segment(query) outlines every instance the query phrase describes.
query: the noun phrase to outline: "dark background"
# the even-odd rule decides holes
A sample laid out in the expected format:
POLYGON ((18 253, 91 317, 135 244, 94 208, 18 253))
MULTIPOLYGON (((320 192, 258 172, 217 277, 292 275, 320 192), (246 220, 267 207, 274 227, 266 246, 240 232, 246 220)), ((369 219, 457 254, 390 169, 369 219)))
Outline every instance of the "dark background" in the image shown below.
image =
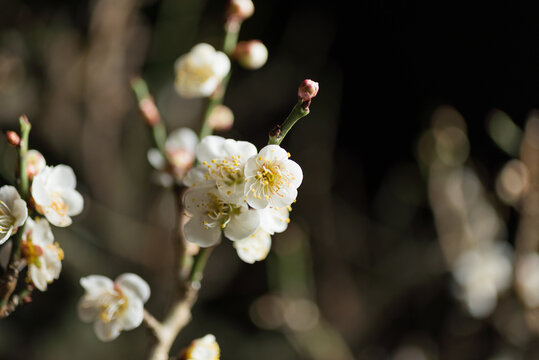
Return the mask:
MULTIPOLYGON (((219 135, 251 141, 260 149, 265 143, 268 130, 283 120, 296 101, 297 86, 307 77, 320 82, 320 92, 311 105, 311 114, 297 125, 283 144, 305 172, 289 231, 274 237, 274 247, 283 249, 293 235, 308 238, 313 285, 310 289, 324 319, 337 331, 357 359, 490 359, 509 350, 509 359, 533 358, 537 345, 533 336, 523 343, 506 338, 492 322, 472 319, 451 295, 451 278, 441 255, 426 190, 426 180, 417 163, 416 148, 419 137, 430 125, 430 115, 440 105, 452 105, 467 122, 471 157, 487 190, 492 193, 495 175, 510 157, 496 146, 487 133, 487 118, 494 108, 504 111, 521 127, 539 102, 539 29, 537 5, 517 2, 479 6, 451 2, 359 1, 257 1, 255 15, 243 24, 239 40, 260 38, 269 49, 268 63, 258 71, 247 71, 235 65, 224 102, 236 115, 235 129, 219 135)), ((178 98, 172 89, 174 60, 202 40, 219 47, 221 41, 224 1, 145 1, 136 6, 124 37, 106 27, 101 38, 92 30, 96 1, 4 1, 0 6, 0 122, 3 129, 16 129, 18 115, 26 112, 33 124, 30 144, 45 155, 49 164, 67 163, 75 169, 87 206, 72 229, 55 229, 55 235, 67 254, 61 278, 0 324, 0 359, 142 358, 148 336, 143 328, 126 333, 109 345, 97 341, 90 326, 79 322, 75 305, 82 293, 77 279, 94 272, 113 277, 128 270, 139 273, 153 286, 148 308, 158 317, 164 313, 169 293, 171 259, 167 246, 172 223, 170 194, 150 182, 152 170, 144 158, 151 144, 128 87, 128 77, 139 72, 148 82, 169 129, 195 124, 202 103, 178 98), (116 42, 100 48, 98 39, 116 38, 116 42), (120 59, 119 67, 107 65, 109 59, 120 59)), ((315 359, 294 336, 275 329, 260 329, 249 314, 255 300, 269 291, 272 268, 263 262, 251 265, 241 263, 226 239, 212 257, 192 323, 178 339, 176 349, 211 331, 220 342, 223 359, 315 359)), ((12 171, 14 151, 2 146, 3 174, 12 171)), ((504 209, 511 232, 514 212, 504 209)), ((267 262, 284 254, 278 250, 267 262)))

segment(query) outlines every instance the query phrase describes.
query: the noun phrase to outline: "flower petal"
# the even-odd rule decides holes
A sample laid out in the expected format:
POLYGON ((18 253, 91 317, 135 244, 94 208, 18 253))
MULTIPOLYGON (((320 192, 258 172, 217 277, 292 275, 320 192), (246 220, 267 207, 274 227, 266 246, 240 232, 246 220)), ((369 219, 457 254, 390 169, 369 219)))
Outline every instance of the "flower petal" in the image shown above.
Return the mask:
POLYGON ((117 320, 113 320, 109 322, 105 322, 98 320, 94 322, 94 330, 97 336, 101 341, 106 342, 111 341, 115 339, 120 335, 121 329, 121 323, 117 320))
POLYGON ((117 278, 115 282, 119 285, 122 290, 127 289, 139 298, 142 302, 146 302, 149 298, 151 293, 149 285, 146 281, 136 274, 132 273, 126 273, 121 275, 117 278))
POLYGON ((234 242, 233 245, 236 250, 238 255, 240 259, 247 263, 251 264, 257 261, 260 261, 265 259, 271 247, 271 238, 270 234, 266 232, 261 229, 259 229, 256 233, 244 239, 239 240, 234 242))
POLYGON ((107 277, 100 275, 90 275, 80 279, 80 285, 84 288, 87 293, 93 294, 102 292, 107 291, 114 291, 114 284, 112 280, 107 277))
POLYGON ((191 242, 196 244, 201 247, 209 247, 215 245, 220 241, 221 231, 220 227, 212 227, 206 228, 203 222, 203 218, 198 216, 197 216, 190 219, 184 227, 184 231, 186 239, 191 242))
POLYGON ((136 297, 134 297, 129 299, 127 306, 118 320, 123 330, 131 330, 137 327, 142 323, 144 315, 144 309, 142 300, 136 297))
POLYGON ((254 210, 244 210, 237 215, 233 215, 230 221, 227 225, 224 231, 225 236, 231 240, 240 240, 250 236, 251 235, 256 232, 260 224, 260 216, 258 212, 254 210))
POLYGON ((48 185, 56 187, 64 187, 74 189, 76 186, 76 178, 73 169, 69 166, 60 164, 54 167, 51 172, 48 179, 47 184, 48 185))

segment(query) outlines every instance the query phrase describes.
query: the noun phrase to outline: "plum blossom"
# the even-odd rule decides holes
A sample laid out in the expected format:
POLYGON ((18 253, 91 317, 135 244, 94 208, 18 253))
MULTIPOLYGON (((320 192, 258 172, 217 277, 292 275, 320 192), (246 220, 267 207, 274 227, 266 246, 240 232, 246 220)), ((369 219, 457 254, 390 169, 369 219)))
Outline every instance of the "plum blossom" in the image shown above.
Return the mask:
POLYGON ((181 360, 220 360, 220 349, 214 335, 209 334, 201 338, 193 340, 189 347, 184 350, 180 356, 181 360))
POLYGON ((176 61, 175 66, 176 74, 175 83, 175 87, 177 91, 181 96, 189 98, 200 97, 207 97, 213 94, 218 87, 225 76, 229 73, 231 65, 228 56, 222 52, 216 50, 210 45, 205 43, 201 43, 194 46, 189 53, 179 57, 176 61))
POLYGON ((184 177, 193 164, 195 159, 195 148, 198 142, 198 137, 192 129, 188 128, 178 128, 170 133, 165 142, 165 152, 166 160, 156 148, 149 149, 147 156, 150 163, 155 169, 159 171, 157 178, 159 183, 166 187, 171 186, 174 182, 181 183, 184 177))
POLYGON ((79 302, 78 307, 78 313, 81 320, 85 322, 94 322, 94 330, 98 338, 103 341, 109 341, 113 340, 119 336, 122 330, 130 330, 139 326, 143 322, 144 303, 149 299, 150 293, 150 287, 144 280, 137 275, 132 273, 126 273, 121 275, 114 281, 104 276, 98 275, 92 275, 81 278, 80 283, 86 292, 79 302))
POLYGON ((493 244, 489 243, 469 250, 461 254, 456 260, 454 264, 453 274, 455 279, 461 290, 460 296, 471 314, 475 317, 481 318, 489 315, 496 308, 498 294, 502 293, 511 285, 512 275, 512 252, 509 246, 505 243, 500 242, 493 244))
POLYGON ((248 41, 242 41, 238 43, 234 51, 233 56, 238 62, 241 66, 247 69, 254 70, 261 68, 267 61, 268 57, 268 51, 265 45, 259 40, 250 40, 248 41))
POLYGON ((284 149, 277 145, 266 145, 257 155, 250 158, 245 165, 245 179, 246 183, 245 192, 245 199, 250 206, 256 209, 262 209, 267 206, 280 207, 284 207, 288 206, 294 202, 297 196, 297 189, 300 185, 303 178, 303 174, 299 165, 293 161, 288 159, 290 155, 284 149))
POLYGON ((46 219, 40 218, 35 221, 30 218, 25 222, 24 232, 22 237, 21 252, 28 266, 28 278, 40 291, 46 291, 48 282, 49 284, 54 280, 59 278, 62 266, 61 262, 64 257, 63 251, 58 244, 54 242, 54 238, 49 223, 46 219))
POLYGON ((236 204, 227 202, 215 186, 203 186, 199 187, 192 187, 186 193, 184 201, 186 210, 191 216, 184 228, 186 239, 202 247, 209 247, 218 243, 220 239, 221 231, 223 231, 225 236, 232 241, 243 239, 253 234, 258 228, 260 224, 260 215, 257 211, 250 209, 245 202, 241 204, 236 204))
POLYGON ((9 185, 0 186, 0 245, 7 241, 10 236, 14 233, 19 226, 23 225, 26 220, 28 213, 26 202, 22 200, 16 188, 9 185))
POLYGON ((71 225, 72 221, 71 216, 77 215, 82 212, 84 203, 82 195, 75 190, 76 184, 76 178, 72 168, 66 165, 58 165, 54 167, 47 166, 38 173, 33 180, 31 190, 32 195, 38 212, 44 215, 50 223, 56 226, 63 227, 71 225))
POLYGON ((185 184, 189 186, 197 186, 205 184, 215 184, 222 197, 229 203, 240 204, 244 202, 244 193, 245 183, 244 168, 248 159, 257 153, 256 147, 251 143, 244 141, 238 141, 217 136, 205 136, 196 147, 196 155, 197 159, 201 164, 187 174, 185 184))
POLYGON ((45 168, 46 164, 46 161, 44 157, 38 150, 30 149, 26 155, 26 163, 27 175, 30 180, 34 178, 41 170, 45 168))

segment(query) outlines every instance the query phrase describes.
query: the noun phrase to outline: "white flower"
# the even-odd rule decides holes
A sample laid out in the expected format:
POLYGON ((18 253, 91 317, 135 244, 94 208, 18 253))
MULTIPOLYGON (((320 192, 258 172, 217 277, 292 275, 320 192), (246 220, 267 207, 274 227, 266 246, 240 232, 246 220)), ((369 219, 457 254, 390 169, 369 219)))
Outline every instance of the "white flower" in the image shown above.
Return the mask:
POLYGON ((18 192, 15 187, 8 185, 0 187, 0 245, 7 241, 14 231, 25 222, 28 212, 26 202, 22 200, 18 192))
POLYGON ((149 299, 150 293, 149 285, 141 278, 137 274, 126 273, 119 276, 114 282, 110 279, 104 276, 98 275, 91 275, 80 279, 80 283, 86 292, 79 302, 78 307, 78 313, 81 320, 87 322, 94 322, 94 329, 98 338, 103 341, 110 341, 118 337, 122 330, 130 330, 139 326, 143 320, 144 307, 143 304, 149 299))
POLYGON ((494 309, 497 303, 497 296, 511 285, 512 273, 511 251, 509 247, 506 243, 497 243, 478 247, 467 251, 460 255, 456 260, 454 266, 453 274, 456 281, 462 288, 462 297, 471 314, 476 317, 484 317, 490 314, 494 309))
POLYGON ((181 360, 220 360, 220 349, 214 335, 209 334, 201 338, 193 340, 189 347, 181 354, 181 360))
POLYGON ((201 165, 189 172, 185 180, 185 184, 189 186, 197 186, 203 184, 215 184, 222 196, 226 201, 231 203, 240 204, 244 202, 244 190, 245 186, 244 167, 248 159, 257 153, 256 147, 251 143, 244 141, 238 141, 217 136, 206 136, 202 140, 196 147, 196 156, 201 165))
POLYGON ((200 43, 192 48, 190 52, 178 58, 175 64, 176 75, 175 82, 175 86, 178 93, 184 97, 208 97, 216 90, 225 76, 229 73, 231 65, 228 57, 223 52, 217 51, 210 45, 205 43, 200 43))
POLYGON ((179 128, 170 133, 165 142, 165 151, 166 159, 164 159, 160 152, 155 148, 149 149, 147 156, 150 163, 155 169, 159 170, 158 180, 164 186, 171 186, 174 181, 180 183, 189 169, 192 167, 195 159, 195 148, 198 141, 198 137, 192 129, 188 128, 179 128))
POLYGON ((59 165, 54 167, 47 166, 36 175, 32 183, 31 193, 36 205, 36 210, 40 213, 44 215, 51 224, 61 227, 69 226, 72 222, 71 216, 77 215, 82 212, 84 201, 80 193, 75 190, 76 184, 76 177, 71 167, 64 165, 59 165))
POLYGON ((54 238, 47 219, 38 219, 35 221, 29 218, 26 222, 22 239, 21 250, 23 256, 28 266, 28 277, 35 286, 37 288, 42 291, 46 291, 47 284, 58 278, 60 274, 62 266, 61 262, 64 257, 63 250, 59 247, 58 243, 54 243, 54 238))
POLYGON ((232 204, 225 201, 215 186, 192 187, 186 192, 185 199, 185 210, 192 215, 185 226, 184 231, 187 240, 196 244, 202 247, 209 247, 218 243, 220 239, 222 229, 225 236, 231 240, 238 240, 243 239, 251 235, 258 229, 260 222, 260 216, 258 212, 254 210, 250 210, 246 204, 232 204))
POLYGON ((248 237, 234 242, 233 245, 236 250, 238 255, 240 259, 247 263, 253 264, 256 261, 260 261, 265 259, 269 252, 271 247, 271 235, 260 227, 255 233, 248 237))
POLYGON ((246 200, 249 205, 256 209, 262 209, 269 205, 275 207, 285 207, 294 202, 297 196, 297 189, 300 185, 303 178, 303 174, 299 165, 293 161, 288 159, 289 155, 284 149, 277 145, 267 145, 257 155, 250 158, 245 165, 245 176, 246 180, 245 195, 246 200))
POLYGON ((268 51, 265 45, 261 41, 257 40, 251 40, 247 41, 242 41, 238 43, 234 51, 233 56, 240 64, 242 66, 247 69, 254 70, 261 68, 266 62, 268 58, 268 51))

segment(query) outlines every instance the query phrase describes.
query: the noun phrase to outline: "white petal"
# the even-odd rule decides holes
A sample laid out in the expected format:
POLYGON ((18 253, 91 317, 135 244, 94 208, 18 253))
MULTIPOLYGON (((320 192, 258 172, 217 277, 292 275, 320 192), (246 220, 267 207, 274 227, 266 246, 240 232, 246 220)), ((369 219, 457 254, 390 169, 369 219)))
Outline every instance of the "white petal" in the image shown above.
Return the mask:
POLYGON ((271 238, 270 234, 262 230, 258 230, 256 233, 244 239, 240 240, 234 242, 233 245, 237 252, 237 253, 241 260, 248 263, 253 263, 256 261, 260 261, 265 259, 271 247, 271 238))
POLYGON ((8 240, 11 235, 13 230, 13 226, 11 226, 4 230, 0 230, 0 245, 4 243, 8 240))
POLYGON ((27 218, 28 212, 27 208, 26 203, 25 201, 19 198, 14 201, 11 210, 12 215, 15 219, 14 224, 12 224, 16 227, 23 225, 27 218))
POLYGON ((272 207, 268 207, 262 210, 258 210, 261 218, 260 227, 267 232, 271 234, 280 233, 286 230, 288 226, 289 218, 289 212, 287 207, 282 207, 276 208, 272 207))
POLYGON ((218 50, 214 56, 213 61, 212 68, 216 76, 217 76, 221 79, 225 77, 229 72, 231 67, 231 63, 227 55, 222 52, 219 51, 218 50))
POLYGON ((126 309, 122 312, 121 316, 118 320, 123 330, 129 330, 133 329, 137 327, 142 323, 144 315, 144 311, 143 302, 138 298, 134 297, 129 299, 126 309))
POLYGON ((121 275, 116 279, 116 283, 119 285, 122 290, 126 289, 130 291, 135 295, 141 300, 145 302, 149 299, 151 291, 149 286, 146 281, 136 274, 132 273, 126 273, 121 275))
POLYGON ((297 197, 297 189, 292 187, 284 187, 278 190, 277 196, 273 196, 270 198, 270 202, 272 206, 279 207, 285 207, 291 205, 297 197))
POLYGON ((246 238, 255 233, 259 226, 260 222, 260 216, 258 212, 254 210, 245 210, 236 215, 232 216, 230 221, 227 225, 224 231, 225 236, 231 240, 238 240, 246 238))
POLYGON ((66 227, 72 224, 72 220, 69 216, 61 214, 60 214, 51 208, 45 208, 45 214, 44 214, 48 221, 52 224, 59 227, 66 227))
POLYGON ((3 185, 5 186, 0 187, 0 200, 4 202, 7 206, 9 209, 13 209, 14 202, 21 199, 21 198, 16 188, 12 186, 8 185, 3 185))
POLYGON ((92 322, 98 315, 99 311, 98 304, 94 301, 90 300, 87 296, 83 296, 80 300, 77 307, 78 315, 81 320, 85 322, 92 322))
POLYGON ((231 139, 226 139, 223 145, 222 152, 220 158, 226 157, 231 158, 234 157, 242 162, 246 161, 251 157, 257 154, 257 150, 255 146, 249 142, 245 141, 238 141, 231 139))
POLYGON ((64 187, 74 189, 76 186, 76 178, 73 170, 70 166, 64 165, 56 165, 52 170, 48 179, 47 185, 53 186, 64 187))
POLYGON ((296 188, 300 186, 302 182, 303 178, 303 173, 301 167, 295 162, 291 160, 286 160, 285 162, 286 170, 289 171, 291 180, 290 187, 294 187, 296 188))
POLYGON ((42 292, 46 291, 48 281, 46 272, 36 266, 32 265, 30 265, 28 270, 29 272, 29 276, 32 282, 35 286, 37 288, 42 292))
POLYGON ((209 247, 215 245, 219 242, 221 234, 221 230, 218 226, 212 227, 206 229, 203 223, 203 218, 198 216, 190 219, 185 226, 184 229, 185 236, 187 240, 196 244, 201 247, 209 247))
POLYGON ((262 148, 257 156, 262 157, 262 159, 265 159, 277 161, 288 159, 288 152, 279 146, 277 145, 268 145, 263 148, 262 148))
POLYGON ((158 149, 154 148, 150 148, 147 153, 147 157, 148 161, 155 169, 160 170, 164 170, 166 166, 166 162, 162 155, 161 154, 158 149))
POLYGON ((217 159, 222 158, 223 154, 223 147, 225 140, 225 138, 219 136, 211 135, 203 138, 200 143, 196 146, 196 150, 195 150, 197 158, 200 162, 205 162, 203 161, 211 162, 212 159, 217 159))
POLYGON ((46 219, 40 218, 34 222, 30 217, 26 223, 25 228, 25 232, 32 230, 32 234, 33 242, 38 245, 42 245, 53 244, 54 241, 54 237, 50 227, 49 223, 46 219))
POLYGON ((170 133, 166 141, 165 146, 167 150, 179 149, 183 149, 188 150, 194 152, 198 142, 198 136, 192 129, 183 127, 175 130, 170 133))
POLYGON ((47 175, 50 171, 50 167, 46 167, 33 179, 31 189, 32 196, 36 204, 40 206, 48 206, 51 202, 51 198, 49 192, 46 187, 46 179, 47 175))
POLYGON ((183 180, 184 185, 191 187, 196 186, 203 186, 208 185, 213 182, 207 179, 208 170, 205 166, 200 165, 196 167, 191 169, 190 169, 186 175, 183 180))
POLYGON ((80 193, 73 189, 65 188, 59 191, 60 195, 64 201, 68 208, 67 215, 72 216, 80 214, 82 212, 84 205, 84 199, 80 193))
POLYGON ((267 199, 263 197, 259 198, 255 197, 251 192, 248 192, 246 201, 249 205, 255 209, 263 209, 269 205, 269 203, 267 199))
POLYGON ((106 342, 111 341, 117 338, 120 334, 121 329, 121 325, 118 320, 113 320, 106 323, 102 321, 98 320, 94 322, 94 330, 97 336, 101 341, 106 342))
POLYGON ((90 275, 80 279, 80 285, 84 288, 86 292, 91 293, 99 293, 107 291, 114 291, 114 284, 112 280, 107 277, 100 275, 90 275))

